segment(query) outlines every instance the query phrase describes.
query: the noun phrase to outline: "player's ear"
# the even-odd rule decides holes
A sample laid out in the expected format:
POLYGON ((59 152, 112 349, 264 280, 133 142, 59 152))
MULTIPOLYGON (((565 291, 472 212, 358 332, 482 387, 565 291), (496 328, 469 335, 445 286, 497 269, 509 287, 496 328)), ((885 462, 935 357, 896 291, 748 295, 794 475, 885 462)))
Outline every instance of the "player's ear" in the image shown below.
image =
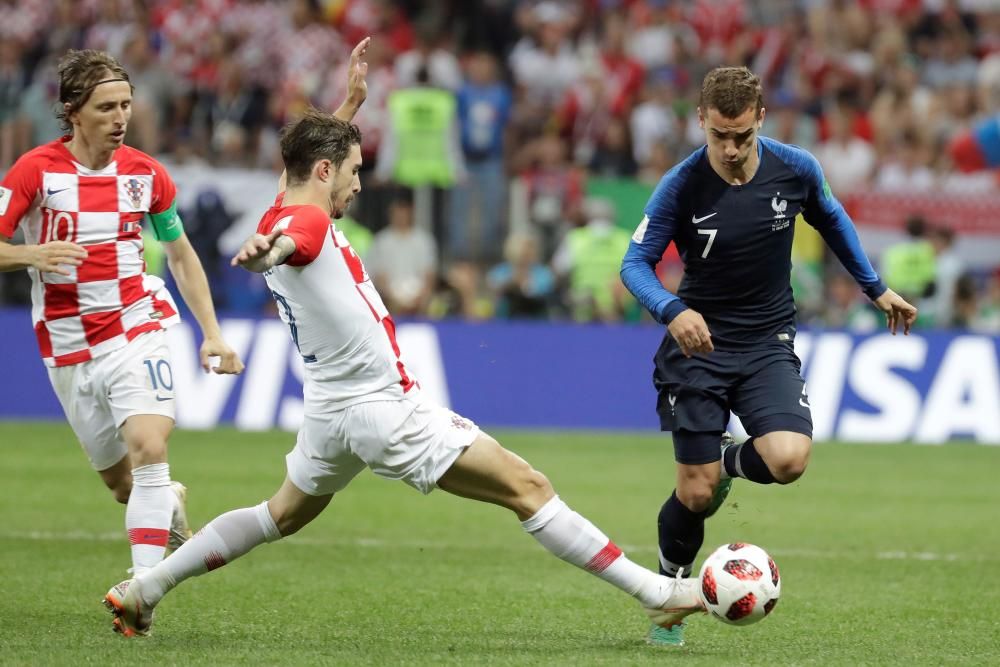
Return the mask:
POLYGON ((762 126, 765 118, 766 107, 761 107, 759 114, 759 116, 757 121, 759 130, 762 126))
POLYGON ((328 181, 333 177, 332 168, 332 162, 326 159, 318 160, 314 168, 316 176, 322 181, 328 181))
POLYGON ((705 129, 705 121, 703 112, 702 108, 698 105, 697 110, 699 127, 702 129, 705 129))

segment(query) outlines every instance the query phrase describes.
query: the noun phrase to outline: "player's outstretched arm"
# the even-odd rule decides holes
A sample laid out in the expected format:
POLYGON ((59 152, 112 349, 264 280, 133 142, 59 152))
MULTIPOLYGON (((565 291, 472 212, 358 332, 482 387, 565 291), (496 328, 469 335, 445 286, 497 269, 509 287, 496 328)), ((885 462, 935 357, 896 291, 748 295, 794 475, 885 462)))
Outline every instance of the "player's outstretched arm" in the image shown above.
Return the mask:
POLYGON ((897 334, 898 325, 902 324, 904 335, 908 335, 912 325, 916 319, 918 310, 891 289, 886 289, 883 294, 874 300, 874 304, 886 315, 888 327, 893 335, 897 334))
MULTIPOLYGON (((368 62, 361 61, 371 42, 371 37, 365 37, 356 45, 352 51, 348 70, 347 93, 344 101, 334 113, 335 117, 346 122, 351 122, 367 98, 367 84, 366 77, 368 69, 368 62)), ((284 169, 279 179, 278 194, 286 191, 287 175, 284 169)))
POLYGON ((238 266, 256 273, 262 273, 283 262, 296 251, 295 241, 291 237, 284 235, 282 229, 277 229, 266 235, 256 233, 247 239, 231 261, 231 266, 238 266))
POLYGON ((183 233, 174 240, 163 243, 170 270, 174 277, 183 298, 198 322, 204 338, 200 351, 201 366, 207 372, 211 370, 218 374, 239 374, 245 368, 238 355, 223 339, 205 273, 200 261, 187 236, 183 233), (220 363, 216 366, 211 366, 209 357, 220 357, 220 363))
POLYGON ((83 247, 71 242, 55 241, 37 245, 32 244, 16 245, 10 244, 8 237, 0 236, 0 272, 14 271, 31 267, 43 272, 49 272, 68 276, 72 275, 69 267, 80 266, 87 256, 87 252, 83 247))
POLYGON ((371 37, 365 37, 352 50, 348 71, 347 94, 344 101, 334 113, 335 117, 346 122, 351 122, 367 97, 367 86, 366 77, 368 69, 368 63, 362 60, 371 42, 371 37))

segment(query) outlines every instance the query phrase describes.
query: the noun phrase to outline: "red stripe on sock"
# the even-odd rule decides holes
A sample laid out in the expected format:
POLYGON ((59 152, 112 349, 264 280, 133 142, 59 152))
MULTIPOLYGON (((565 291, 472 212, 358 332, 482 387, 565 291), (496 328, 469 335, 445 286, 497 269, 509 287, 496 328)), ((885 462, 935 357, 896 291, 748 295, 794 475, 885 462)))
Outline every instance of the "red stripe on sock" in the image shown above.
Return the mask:
POLYGON ((594 573, 599 573, 605 570, 623 554, 622 550, 610 540, 606 546, 597 553, 583 568, 594 573))
POLYGON ((227 564, 222 554, 216 551, 211 551, 203 560, 208 572, 219 568, 227 564))
POLYGON ((132 545, 137 545, 142 544, 165 547, 169 537, 169 531, 165 529, 147 528, 136 528, 128 530, 129 540, 132 545))

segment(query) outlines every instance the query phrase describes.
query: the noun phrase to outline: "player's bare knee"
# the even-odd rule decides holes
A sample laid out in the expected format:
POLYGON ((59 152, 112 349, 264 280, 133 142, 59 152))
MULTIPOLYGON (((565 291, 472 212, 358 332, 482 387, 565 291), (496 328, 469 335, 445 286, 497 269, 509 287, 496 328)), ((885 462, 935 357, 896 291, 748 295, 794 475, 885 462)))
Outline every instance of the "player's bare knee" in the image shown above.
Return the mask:
POLYGON ((134 468, 157 463, 163 463, 167 461, 167 444, 165 439, 151 433, 149 436, 136 438, 128 443, 130 457, 134 468))
POLYGON ((713 486, 709 484, 699 484, 695 485, 690 485, 685 489, 677 488, 677 497, 684 506, 693 512, 701 512, 707 510, 711 502, 714 492, 713 486))
POLYGON ((779 484, 789 484, 799 479, 804 473, 808 463, 808 456, 802 456, 797 457, 793 456, 777 462, 773 467, 772 474, 779 484))

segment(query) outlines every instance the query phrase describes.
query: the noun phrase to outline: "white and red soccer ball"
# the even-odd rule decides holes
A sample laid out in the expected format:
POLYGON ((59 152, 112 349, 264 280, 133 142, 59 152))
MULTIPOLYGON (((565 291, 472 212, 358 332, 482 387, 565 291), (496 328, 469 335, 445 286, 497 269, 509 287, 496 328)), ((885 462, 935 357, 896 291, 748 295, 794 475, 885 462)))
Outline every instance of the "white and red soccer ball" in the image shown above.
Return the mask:
POLYGON ((720 546, 705 560, 699 575, 700 595, 708 613, 725 623, 735 625, 748 625, 761 620, 772 611, 780 596, 781 584, 778 569, 773 559, 759 546, 738 542, 720 546))

